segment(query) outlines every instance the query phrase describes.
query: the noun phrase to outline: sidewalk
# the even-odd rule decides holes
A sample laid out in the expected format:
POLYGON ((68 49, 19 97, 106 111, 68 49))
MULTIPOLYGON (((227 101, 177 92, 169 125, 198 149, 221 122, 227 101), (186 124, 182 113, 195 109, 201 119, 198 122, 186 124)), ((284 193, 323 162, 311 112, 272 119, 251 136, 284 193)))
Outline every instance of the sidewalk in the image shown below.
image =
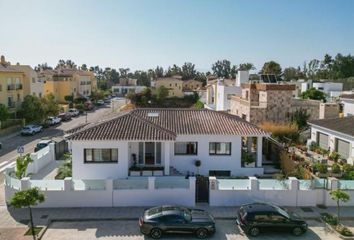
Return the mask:
MULTIPOLYGON (((34 209, 33 213, 35 224, 42 225, 46 225, 49 219, 52 220, 68 220, 66 221, 75 220, 134 220, 138 219, 146 208, 142 207, 127 207, 105 208, 94 207, 90 208, 42 208, 34 209)), ((15 209, 11 207, 7 208, 6 206, 0 206, 0 228, 13 227, 19 226, 29 220, 27 209, 15 209)), ((205 205, 203 206, 198 206, 197 208, 205 209, 213 215, 217 219, 235 219, 238 207, 212 207, 205 205)), ((320 213, 323 212, 336 213, 336 207, 330 207, 326 209, 320 209, 316 207, 296 208, 292 207, 288 207, 288 209, 295 212, 299 215, 306 219, 315 219, 320 217, 320 213)), ((343 220, 350 220, 354 219, 354 207, 342 207, 341 214, 343 220)))

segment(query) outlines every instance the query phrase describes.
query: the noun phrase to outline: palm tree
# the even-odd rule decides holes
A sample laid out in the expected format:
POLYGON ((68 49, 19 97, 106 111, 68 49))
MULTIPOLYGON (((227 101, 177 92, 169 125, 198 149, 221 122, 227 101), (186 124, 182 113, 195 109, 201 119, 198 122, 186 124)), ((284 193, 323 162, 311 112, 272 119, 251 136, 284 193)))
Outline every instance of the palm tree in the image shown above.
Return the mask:
POLYGON ((20 179, 27 176, 26 173, 28 165, 34 161, 31 158, 29 152, 27 155, 21 156, 16 159, 16 169, 15 174, 18 179, 20 179))
POLYGON ((27 207, 29 209, 30 221, 30 226, 33 239, 34 240, 36 240, 36 238, 34 230, 33 218, 32 211, 31 207, 34 206, 38 205, 40 203, 44 202, 45 198, 44 193, 40 192, 39 188, 35 187, 27 190, 16 192, 11 199, 10 204, 16 208, 23 208, 27 207))
POLYGON ((346 192, 340 189, 335 189, 337 190, 332 190, 330 193, 332 200, 336 201, 337 205, 337 212, 338 224, 340 221, 340 202, 344 202, 344 203, 349 201, 350 199, 350 195, 346 192))

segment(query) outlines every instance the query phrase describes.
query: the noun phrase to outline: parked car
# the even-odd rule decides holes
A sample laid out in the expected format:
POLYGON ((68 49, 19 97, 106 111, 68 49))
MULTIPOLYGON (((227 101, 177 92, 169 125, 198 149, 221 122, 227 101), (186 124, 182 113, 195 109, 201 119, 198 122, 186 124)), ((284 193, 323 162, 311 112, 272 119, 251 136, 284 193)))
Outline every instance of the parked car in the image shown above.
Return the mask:
POLYGON ((57 116, 62 120, 60 121, 70 121, 71 119, 71 115, 68 113, 62 113, 57 116))
POLYGON ((90 101, 86 101, 84 104, 84 110, 86 111, 90 111, 94 109, 94 106, 92 102, 90 101))
POLYGON ((49 145, 49 144, 53 142, 52 140, 40 140, 42 141, 38 142, 34 150, 34 152, 36 152, 44 148, 49 145))
POLYGON ((27 125, 23 127, 21 131, 21 135, 33 135, 42 131, 42 126, 38 125, 34 125, 30 124, 32 125, 27 125))
POLYGON ((207 212, 203 210, 195 209, 190 209, 185 207, 175 206, 159 206, 157 207, 151 208, 145 211, 143 216, 139 220, 140 231, 145 235, 147 235, 155 239, 160 239, 164 233, 170 233, 195 234, 198 238, 203 239, 207 237, 215 232, 215 222, 213 217, 207 212))
POLYGON ((301 217, 282 208, 271 204, 263 203, 254 203, 241 206, 237 214, 237 218, 236 222, 242 229, 245 233, 250 235, 254 237, 259 235, 263 231, 287 231, 292 233, 296 236, 299 236, 307 231, 308 225, 301 217))
POLYGON ((72 116, 70 117, 74 117, 79 116, 80 113, 79 112, 76 108, 70 108, 68 111, 68 113, 72 116))
POLYGON ((48 117, 46 121, 46 125, 47 124, 51 126, 55 125, 60 123, 62 119, 59 117, 48 117))
POLYGON ((104 103, 111 103, 111 98, 108 98, 108 97, 104 99, 104 103))
POLYGON ((106 103, 102 100, 98 100, 96 103, 97 106, 102 106, 106 103))

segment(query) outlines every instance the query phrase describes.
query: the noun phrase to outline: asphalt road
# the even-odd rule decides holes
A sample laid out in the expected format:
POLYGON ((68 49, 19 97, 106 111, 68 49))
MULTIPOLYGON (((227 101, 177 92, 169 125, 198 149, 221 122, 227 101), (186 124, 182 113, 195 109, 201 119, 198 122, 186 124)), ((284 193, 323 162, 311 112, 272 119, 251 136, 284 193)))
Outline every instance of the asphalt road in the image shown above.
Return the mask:
MULTIPOLYGON (((54 137, 63 136, 65 131, 76 127, 86 123, 86 115, 81 115, 67 122, 63 122, 59 125, 44 129, 42 132, 37 134, 33 136, 22 136, 18 134, 0 139, 0 142, 2 142, 2 148, 0 151, 0 182, 2 182, 4 178, 2 172, 9 166, 14 163, 16 159, 19 155, 17 152, 17 146, 24 146, 24 154, 33 152, 36 145, 42 138, 50 138, 54 137)), ((105 118, 111 115, 112 111, 109 105, 99 108, 92 112, 89 112, 87 116, 87 122, 89 123, 96 122, 105 118)))

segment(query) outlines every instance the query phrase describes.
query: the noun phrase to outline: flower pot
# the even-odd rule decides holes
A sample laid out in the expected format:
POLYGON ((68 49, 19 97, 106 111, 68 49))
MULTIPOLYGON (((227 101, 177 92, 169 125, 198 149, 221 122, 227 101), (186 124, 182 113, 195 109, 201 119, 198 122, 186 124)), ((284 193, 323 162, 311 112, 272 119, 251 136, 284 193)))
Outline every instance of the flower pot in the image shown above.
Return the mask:
POLYGON ((141 171, 130 171, 130 176, 140 176, 141 175, 141 171))
POLYGON ((153 172, 153 176, 163 176, 163 171, 161 170, 154 170, 153 172))
POLYGON ((142 172, 142 176, 152 176, 153 174, 154 173, 150 170, 143 170, 142 172))

